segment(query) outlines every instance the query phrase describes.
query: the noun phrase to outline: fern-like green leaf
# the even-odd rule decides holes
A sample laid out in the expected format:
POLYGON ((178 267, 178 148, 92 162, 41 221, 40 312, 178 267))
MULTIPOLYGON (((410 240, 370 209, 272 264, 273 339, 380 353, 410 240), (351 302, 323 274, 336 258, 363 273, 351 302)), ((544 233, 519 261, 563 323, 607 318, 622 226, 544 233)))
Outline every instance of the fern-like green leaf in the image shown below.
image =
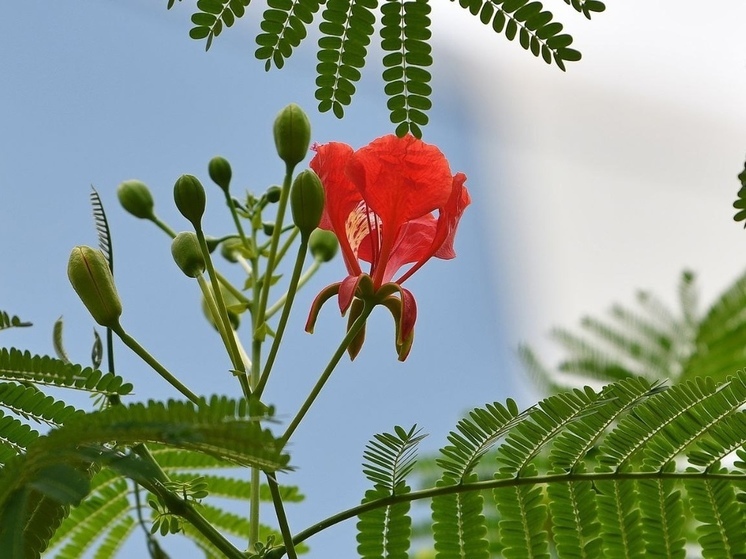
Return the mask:
MULTIPOLYGON (((374 488, 367 491, 362 503, 396 495, 406 495, 411 489, 405 480, 416 462, 416 447, 425 436, 419 433, 415 424, 409 431, 396 425, 393 433, 378 434, 367 444, 364 453, 363 471, 368 479, 374 483, 374 488)), ((409 502, 401 502, 360 514, 357 529, 358 552, 363 559, 371 559, 384 557, 388 559, 406 559, 410 543, 411 519, 408 514, 410 506, 409 502)))
MULTIPOLYGON (((746 557, 746 532, 744 528, 744 512, 742 507, 738 502, 734 485, 724 480, 686 480, 685 485, 690 501, 692 514, 697 521, 701 523, 696 529, 700 536, 698 541, 702 547, 702 557, 706 559, 717 559, 725 557, 746 557)), ((714 467, 711 471, 721 471, 720 467, 714 467)))
POLYGON ((566 69, 565 62, 580 60, 581 56, 577 50, 569 48, 573 41, 569 35, 561 33, 563 25, 553 20, 552 12, 544 11, 541 2, 525 0, 459 0, 459 4, 486 25, 490 25, 495 32, 504 34, 507 39, 511 41, 517 36, 522 48, 541 58, 548 64, 555 63, 562 71, 566 69))
POLYGON ((196 6, 198 11, 192 15, 191 20, 194 25, 190 31, 190 37, 194 39, 206 39, 205 50, 209 50, 212 44, 213 39, 221 34, 224 25, 229 28, 234 24, 235 20, 243 17, 247 6, 250 4, 250 0, 198 0, 196 6))
POLYGON ((542 401, 536 406, 529 410, 525 420, 517 424, 510 432, 506 440, 498 449, 498 460, 505 465, 501 470, 502 474, 517 474, 532 461, 545 446, 549 442, 569 424, 593 410, 597 396, 595 392, 588 388, 584 391, 578 390, 549 397, 542 401))
MULTIPOLYGON (((501 543, 504 545, 503 556, 507 559, 549 559, 548 535, 545 528, 548 517, 544 494, 541 485, 520 485, 512 487, 494 489, 494 496, 501 518, 499 525, 501 543)), ((532 465, 528 465, 523 469, 522 476, 529 478, 537 474, 536 468, 532 465)), ((503 477, 499 473, 497 477, 503 477)))
POLYGON ((4 464, 13 457, 24 452, 26 448, 38 438, 39 433, 31 428, 26 424, 14 417, 4 414, 0 409, 0 465, 4 464))
POLYGON ((650 385, 645 379, 626 379, 608 386, 596 397, 595 393, 587 388, 583 391, 590 402, 596 401, 598 405, 592 407, 592 413, 584 414, 575 421, 568 424, 566 429, 554 441, 549 457, 550 462, 555 470, 574 471, 582 462, 594 447, 597 441, 602 435, 629 407, 658 392, 661 387, 657 384, 650 385))
POLYGON ((98 393, 108 395, 125 395, 130 393, 133 385, 124 382, 122 378, 111 373, 104 374, 100 371, 65 362, 48 356, 32 356, 28 351, 22 352, 14 348, 0 348, 0 380, 73 389, 98 393))
POLYGON ((743 366, 746 359, 746 350, 742 341, 746 332, 746 316, 743 311, 746 306, 746 275, 743 275, 719 297, 699 324, 698 330, 693 343, 697 350, 684 364, 683 379, 695 376, 710 376, 717 380, 722 380, 743 366))
POLYGON ((459 483, 469 475, 477 463, 508 430, 512 428, 521 417, 517 405, 513 400, 509 399, 506 407, 497 402, 484 407, 472 410, 467 418, 461 419, 457 425, 458 432, 452 432, 447 436, 450 444, 440 450, 441 456, 435 461, 444 471, 444 477, 448 476, 455 483, 459 483))
POLYGON ((672 387, 636 406, 634 414, 627 415, 605 439, 601 448, 602 454, 601 463, 611 468, 616 469, 628 463, 641 451, 647 466, 655 470, 660 468, 675 457, 712 425, 723 419, 746 401, 745 372, 721 389, 712 380, 699 378, 672 387))
POLYGON ((265 70, 269 70, 273 63, 278 69, 283 67, 286 59, 291 55, 294 48, 298 46, 307 35, 306 26, 312 22, 314 14, 318 11, 321 2, 317 0, 267 0, 268 9, 264 12, 261 24, 262 31, 256 38, 258 48, 254 55, 260 60, 265 60, 265 70))
MULTIPOLYGON (((410 542, 411 520, 409 513, 410 506, 409 502, 403 502, 360 514, 357 526, 357 550, 361 559, 407 559, 410 542)), ((390 489, 382 486, 366 491, 363 503, 379 499, 390 495, 390 489)), ((393 488, 396 494, 401 495, 408 493, 409 489, 405 481, 401 481, 398 485, 393 488)))
POLYGON ((596 0, 565 0, 565 3, 572 6, 577 11, 583 14, 587 19, 591 19, 593 13, 599 13, 605 11, 605 6, 603 2, 596 0))
MULTIPOLYGON (((486 519, 483 513, 484 500, 481 494, 477 492, 471 492, 433 497, 431 504, 433 525, 432 527, 436 559, 489 559, 489 542, 486 537, 487 533, 486 519)), ((441 487, 455 484, 456 480, 445 474, 443 479, 439 480, 436 486, 441 487)), ((464 482, 473 482, 478 480, 477 475, 473 473, 462 478, 464 482)))
POLYGON ((26 386, 13 383, 0 382, 0 407, 4 407, 17 415, 27 419, 53 426, 59 426, 76 413, 84 413, 75 408, 44 394, 32 386, 26 386))
POLYGON ((112 272, 114 263, 113 256, 113 248, 110 231, 104 208, 99 195, 95 188, 91 186, 90 201, 92 208, 95 226, 97 233, 99 249, 102 251, 112 272))
POLYGON ((17 316, 13 315, 13 317, 4 311, 0 311, 0 330, 7 329, 14 327, 28 327, 32 326, 32 322, 26 322, 21 319, 17 316))
POLYGON ((709 469, 737 450, 746 446, 746 412, 742 410, 734 414, 727 416, 724 421, 717 422, 709 429, 706 436, 697 441, 697 448, 688 454, 688 459, 691 464, 709 469))
MULTIPOLYGON (((600 532, 600 524, 597 517, 595 489, 590 481, 581 481, 562 484, 548 484, 547 491, 552 521, 552 536, 559 556, 565 558, 590 558, 601 557, 602 540, 599 536, 600 532)), ((583 465, 576 467, 577 472, 583 472, 583 465)))
POLYGON ((408 432, 397 425, 394 433, 377 434, 366 446, 364 457, 363 471, 367 478, 376 486, 380 486, 392 495, 411 471, 416 460, 416 448, 419 443, 426 435, 420 433, 414 425, 408 432))
MULTIPOLYGON (((744 166, 744 170, 739 173, 738 178, 741 184, 740 188, 737 195, 738 196, 737 200, 733 203, 733 207, 738 210, 734 217, 735 222, 746 221, 746 164, 744 166)), ((743 227, 746 227, 746 222, 745 222, 743 227)))
POLYGON ((109 559, 115 556, 134 530, 136 526, 135 520, 127 514, 109 528, 105 536, 99 544, 95 553, 92 559, 109 559))
POLYGON ((426 68, 432 65, 431 47, 428 42, 431 36, 429 15, 431 10, 430 6, 426 0, 386 0, 381 7, 382 16, 381 25, 382 50, 387 53, 383 59, 384 70, 382 75, 385 83, 385 92, 389 98, 387 104, 390 111, 390 121, 396 125, 396 134, 401 137, 409 132, 419 139, 422 135, 421 127, 428 123, 427 111, 431 108, 430 95, 432 91, 430 84, 431 74, 426 68))
POLYGON ((698 308, 698 289, 694 273, 683 271, 678 286, 680 309, 676 313, 650 293, 642 291, 637 294, 637 309, 617 304, 612 307, 608 319, 585 317, 581 322, 581 331, 577 333, 564 328, 555 328, 552 332, 552 337, 561 347, 566 355, 560 363, 556 372, 548 370, 530 350, 524 348, 521 352, 522 361, 528 370, 532 372, 541 384, 554 391, 567 382, 563 380, 567 374, 606 381, 614 381, 642 376, 652 380, 670 379, 675 380, 689 376, 702 376, 685 370, 685 365, 697 346, 696 339, 701 318, 698 308))
MULTIPOLYGON (((684 559, 686 555, 685 523, 686 519, 681 494, 676 488, 675 483, 671 480, 663 480, 647 479, 638 481, 637 488, 638 490, 642 524, 647 556, 654 557, 665 557, 673 559, 684 559)), ((669 472, 675 471, 673 462, 666 465, 664 471, 669 472)))
POLYGON ((52 338, 54 351, 58 359, 67 364, 71 363, 71 362, 64 347, 63 338, 63 333, 64 327, 63 318, 59 317, 55 322, 53 326, 53 334, 52 338))
POLYGON ((356 89, 355 85, 360 79, 371 38, 374 30, 375 16, 373 12, 378 6, 377 0, 328 0, 322 13, 322 22, 319 27, 322 37, 318 40, 316 93, 316 97, 319 101, 318 107, 320 112, 332 111, 336 117, 343 118, 344 108, 349 105, 356 89))
POLYGON ((637 494, 634 481, 604 481, 595 483, 597 494, 596 501, 599 520, 603 535, 603 557, 623 558, 642 557, 645 550, 640 512, 637 506, 637 494))
POLYGON ((68 532, 64 541, 65 545, 56 553, 56 559, 76 559, 84 557, 96 540, 108 532, 111 527, 123 521, 129 513, 130 505, 127 495, 129 490, 126 480, 119 477, 115 483, 99 491, 95 498, 85 500, 72 511, 71 518, 74 523, 74 530, 68 532))

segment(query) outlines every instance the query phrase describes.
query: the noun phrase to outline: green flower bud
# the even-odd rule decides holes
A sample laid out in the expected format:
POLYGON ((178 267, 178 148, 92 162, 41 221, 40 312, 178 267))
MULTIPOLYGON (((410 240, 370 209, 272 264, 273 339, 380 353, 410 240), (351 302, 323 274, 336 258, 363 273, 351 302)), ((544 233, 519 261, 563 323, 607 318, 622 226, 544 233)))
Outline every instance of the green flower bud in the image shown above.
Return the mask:
POLYGON ((184 274, 190 277, 195 278, 205 270, 205 260, 203 256, 197 236, 194 232, 181 232, 172 240, 171 250, 174 260, 184 274))
POLYGON ((143 219, 154 219, 154 201, 148 187, 142 182, 138 180, 129 180, 121 183, 117 189, 117 195, 121 205, 128 212, 136 217, 143 219))
MULTIPOLYGON (((232 305, 234 307, 240 304, 237 298, 221 284, 219 284, 224 302, 227 308, 228 318, 233 330, 238 330, 240 323, 240 314, 231 310, 232 305)), ((205 316, 212 326, 217 329, 216 323, 217 317, 213 317, 208 305, 203 296, 202 301, 202 309, 205 316)), ((209 285, 212 285, 208 282, 209 285)))
POLYGON ((228 193, 230 183, 232 176, 232 171, 229 162, 224 158, 220 156, 216 156, 211 159, 208 165, 208 172, 211 179, 226 193, 228 193))
POLYGON ((333 232, 321 229, 316 229, 311 234, 309 238, 309 248, 312 255, 316 260, 323 262, 327 262, 333 259, 338 250, 339 244, 337 237, 333 232))
POLYGON ((277 116, 274 123, 274 137, 277 151, 279 156, 288 166, 293 167, 305 158, 309 150, 311 129, 309 119, 302 109, 297 104, 289 104, 277 116))
POLYGON ((266 192, 266 198, 269 203, 277 203, 280 199, 282 190, 280 186, 274 185, 268 188, 266 192))
POLYGON ((68 277, 74 289, 96 322, 104 327, 113 328, 119 325, 119 318, 122 312, 122 307, 107 260, 101 251, 87 246, 76 246, 72 251, 68 264, 68 277))
POLYGON ((201 220, 205 210, 206 202, 206 198, 204 188, 198 179, 191 175, 182 175, 177 180, 174 187, 174 201, 181 214, 191 222, 198 231, 201 227, 201 220))
POLYGON ((323 213, 325 197, 323 187, 319 178, 314 171, 308 169, 298 174, 293 182, 290 193, 290 203, 293 219, 301 234, 301 238, 306 238, 318 227, 323 213))
POLYGON ((263 222, 262 224, 262 228, 263 232, 266 236, 270 236, 273 234, 275 225, 274 222, 263 222))

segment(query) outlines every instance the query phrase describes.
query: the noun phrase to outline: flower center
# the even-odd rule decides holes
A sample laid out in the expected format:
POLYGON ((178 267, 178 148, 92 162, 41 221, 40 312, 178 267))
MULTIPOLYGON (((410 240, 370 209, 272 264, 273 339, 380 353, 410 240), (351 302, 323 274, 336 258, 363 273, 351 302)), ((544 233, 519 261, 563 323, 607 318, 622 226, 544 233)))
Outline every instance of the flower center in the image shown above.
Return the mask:
POLYGON ((371 248, 371 254, 374 260, 376 258, 378 246, 378 235, 380 235, 381 225, 381 220, 375 213, 370 210, 365 202, 361 201, 350 213, 347 218, 345 224, 345 232, 351 248, 356 258, 358 257, 359 249, 361 244, 366 237, 370 236, 371 248))

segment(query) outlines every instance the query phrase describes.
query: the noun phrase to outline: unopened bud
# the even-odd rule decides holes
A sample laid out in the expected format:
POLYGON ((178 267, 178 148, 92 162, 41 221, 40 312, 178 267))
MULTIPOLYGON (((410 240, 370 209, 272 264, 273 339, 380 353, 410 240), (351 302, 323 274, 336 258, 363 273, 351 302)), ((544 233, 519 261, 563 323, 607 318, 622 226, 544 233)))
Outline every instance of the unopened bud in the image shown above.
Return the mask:
POLYGON ((68 264, 68 277, 74 289, 96 322, 102 326, 112 328, 118 326, 122 311, 122 307, 107 260, 101 251, 87 246, 76 246, 71 253, 68 264))
POLYGON ((272 235, 274 231, 275 223, 273 222, 264 222, 262 223, 262 227, 263 233, 267 236, 272 236, 272 235))
POLYGON ((229 162, 224 158, 220 156, 216 156, 211 159, 208 165, 208 172, 210 177, 224 192, 228 193, 230 183, 232 176, 232 170, 229 162))
POLYGON ((269 203, 277 203, 280 199, 282 190, 280 186, 276 185, 272 185, 267 189, 266 194, 266 198, 269 203))
POLYGON ((143 219, 154 219, 154 201, 148 187, 142 182, 138 180, 128 180, 121 183, 117 189, 117 195, 121 205, 128 212, 136 217, 143 219))
POLYGON ((194 176, 185 174, 179 177, 176 182, 174 188, 174 200, 177 207, 183 216, 187 218, 194 226, 196 230, 201 229, 201 220, 205 210, 206 202, 206 198, 204 188, 198 179, 194 176))
POLYGON ((288 166, 293 167, 305 158, 309 150, 311 130, 309 119, 302 109, 297 105, 291 103, 282 110, 275 119, 273 132, 277 151, 279 156, 288 166))
POLYGON ((333 259, 338 250, 339 244, 338 240, 335 234, 331 231, 321 229, 317 229, 311 233, 309 240, 309 248, 312 255, 317 261, 323 262, 327 262, 333 259))
POLYGON ((290 191, 290 203, 293 219, 301 234, 301 238, 306 238, 318 227, 323 213, 325 197, 323 187, 319 178, 313 170, 305 170, 296 176, 290 191))
POLYGON ((205 260, 203 256, 197 236, 194 232, 181 232, 172 240, 171 250, 174 260, 184 274, 190 277, 195 278, 205 271, 205 260))

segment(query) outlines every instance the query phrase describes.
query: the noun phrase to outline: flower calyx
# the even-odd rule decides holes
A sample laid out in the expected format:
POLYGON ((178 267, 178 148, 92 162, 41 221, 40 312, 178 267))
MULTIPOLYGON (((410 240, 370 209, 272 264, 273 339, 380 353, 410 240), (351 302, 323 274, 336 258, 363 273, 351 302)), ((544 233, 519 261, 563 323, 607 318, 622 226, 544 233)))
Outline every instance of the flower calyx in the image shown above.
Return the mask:
MULTIPOLYGON (((375 306, 382 305, 391 312, 396 328, 395 345, 399 361, 403 361, 408 357, 414 338, 414 328, 417 313, 416 302, 411 292, 394 282, 386 283, 376 290, 372 278, 366 273, 359 276, 348 276, 345 280, 330 285, 320 292, 312 304, 305 328, 307 332, 312 333, 321 307, 329 299, 337 295, 342 316, 350 312, 348 319, 348 332, 350 332, 357 320, 362 316, 365 320, 375 306)), ((365 324, 363 324, 357 334, 350 342, 346 350, 353 361, 362 348, 365 337, 365 324)))

